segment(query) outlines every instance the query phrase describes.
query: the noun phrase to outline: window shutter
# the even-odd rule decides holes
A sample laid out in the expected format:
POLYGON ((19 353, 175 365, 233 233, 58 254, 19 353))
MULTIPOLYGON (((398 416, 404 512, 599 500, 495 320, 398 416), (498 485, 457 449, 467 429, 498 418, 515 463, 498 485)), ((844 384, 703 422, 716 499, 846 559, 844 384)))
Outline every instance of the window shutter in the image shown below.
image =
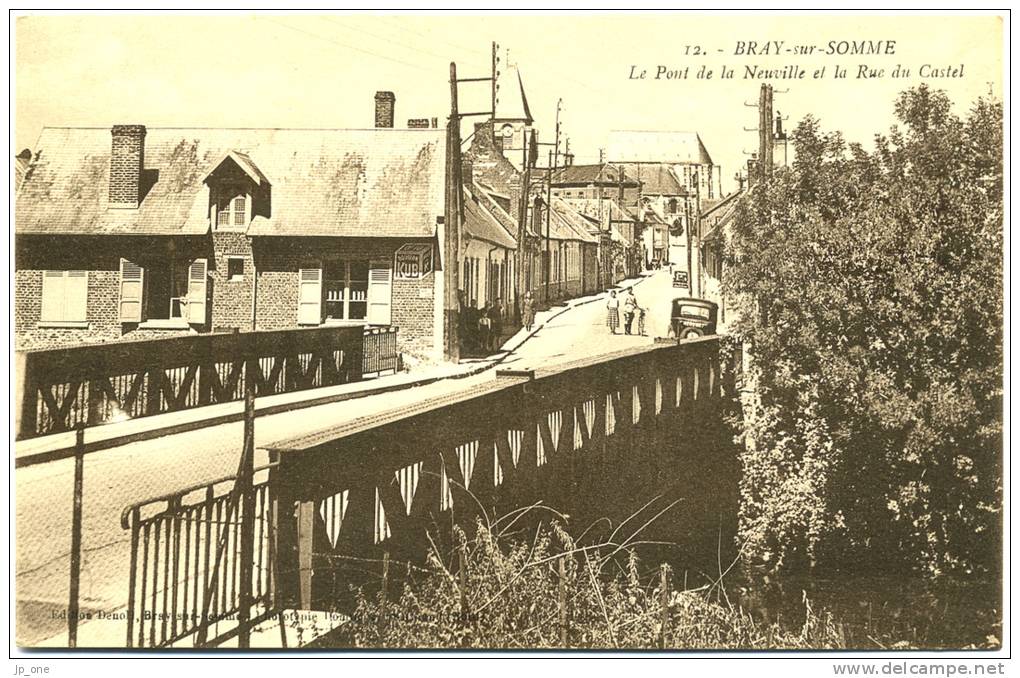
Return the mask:
POLYGON ((64 271, 43 271, 43 279, 40 321, 63 321, 63 313, 65 282, 64 271))
POLYGON ((368 323, 375 325, 389 325, 391 321, 391 288, 392 270, 387 262, 381 261, 375 261, 370 263, 368 298, 368 323))
POLYGON ((203 325, 207 323, 207 259, 201 258, 193 261, 189 267, 188 284, 188 299, 187 310, 189 323, 203 325))
POLYGON ((298 323, 304 325, 316 325, 321 324, 322 318, 322 268, 304 268, 299 270, 298 311, 298 323))
POLYGON ((144 269, 138 265, 122 258, 120 269, 120 296, 119 309, 120 323, 138 323, 142 322, 144 279, 144 269))
POLYGON ((65 280, 63 320, 77 322, 86 322, 87 311, 88 271, 68 271, 65 280))

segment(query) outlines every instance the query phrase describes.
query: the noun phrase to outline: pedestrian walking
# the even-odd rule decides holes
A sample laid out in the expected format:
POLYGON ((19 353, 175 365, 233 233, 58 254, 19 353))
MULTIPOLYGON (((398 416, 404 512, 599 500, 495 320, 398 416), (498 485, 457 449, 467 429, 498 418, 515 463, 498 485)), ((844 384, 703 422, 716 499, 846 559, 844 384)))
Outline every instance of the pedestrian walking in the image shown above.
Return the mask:
POLYGON ((640 336, 645 336, 645 323, 646 309, 642 308, 638 308, 637 312, 638 328, 638 332, 640 336))
POLYGON ((476 299, 471 299, 463 310, 463 320, 466 331, 466 345, 469 352, 473 352, 479 349, 479 312, 476 299))
POLYGON ((500 299, 497 298, 489 309, 488 315, 490 322, 490 344, 489 348, 490 352, 496 352, 499 348, 501 344, 503 307, 500 299))
POLYGON ((522 303, 522 324, 526 330, 530 332, 534 323, 535 318, 534 305, 534 301, 530 291, 526 291, 522 303))
POLYGON ((625 333, 628 335, 632 334, 632 324, 639 306, 632 289, 628 289, 623 302, 623 308, 625 328, 625 333))
POLYGON ((490 310, 490 306, 487 302, 483 308, 482 308, 477 321, 478 333, 478 345, 481 352, 487 353, 490 347, 492 322, 489 316, 490 310))
POLYGON ((610 295, 607 304, 607 324, 611 330, 612 334, 616 334, 619 326, 619 310, 620 302, 615 291, 610 291, 610 295))

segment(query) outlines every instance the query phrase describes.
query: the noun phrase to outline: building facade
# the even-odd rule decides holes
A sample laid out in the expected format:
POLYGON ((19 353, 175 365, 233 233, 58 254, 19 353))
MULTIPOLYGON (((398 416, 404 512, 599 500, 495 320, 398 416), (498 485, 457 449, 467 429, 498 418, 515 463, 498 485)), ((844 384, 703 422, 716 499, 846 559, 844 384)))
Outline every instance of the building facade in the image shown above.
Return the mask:
POLYGON ((442 359, 443 301, 442 250, 446 186, 445 129, 392 129, 393 94, 379 93, 375 129, 347 130, 145 128, 140 125, 117 125, 111 129, 45 128, 17 196, 15 224, 15 330, 19 349, 228 330, 251 331, 335 324, 397 326, 399 349, 426 361, 442 359))

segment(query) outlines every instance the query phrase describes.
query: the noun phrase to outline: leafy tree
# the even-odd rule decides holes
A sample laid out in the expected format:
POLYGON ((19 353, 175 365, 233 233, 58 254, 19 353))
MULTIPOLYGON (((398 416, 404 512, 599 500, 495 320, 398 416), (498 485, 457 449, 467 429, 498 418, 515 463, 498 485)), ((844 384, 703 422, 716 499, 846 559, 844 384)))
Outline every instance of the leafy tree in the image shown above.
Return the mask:
POLYGON ((756 185, 739 207, 727 253, 726 292, 744 307, 737 331, 751 343, 758 398, 745 423, 747 439, 742 486, 741 533, 749 556, 776 569, 820 565, 919 568, 931 573, 993 568, 998 560, 1001 535, 1003 307, 1002 107, 1000 102, 979 99, 964 119, 955 115, 947 95, 923 86, 900 94, 894 105, 899 124, 877 138, 871 153, 806 117, 793 132, 795 162, 756 185))

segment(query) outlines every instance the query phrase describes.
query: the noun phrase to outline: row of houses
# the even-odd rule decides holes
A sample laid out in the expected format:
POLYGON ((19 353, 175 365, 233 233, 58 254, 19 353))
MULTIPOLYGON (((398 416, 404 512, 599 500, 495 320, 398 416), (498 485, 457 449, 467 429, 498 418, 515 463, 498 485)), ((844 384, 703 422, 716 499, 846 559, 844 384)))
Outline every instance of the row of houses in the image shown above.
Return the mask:
POLYGON ((397 326, 400 351, 429 362, 458 356, 457 314, 467 308, 498 309, 511 329, 519 316, 522 295, 529 292, 540 306, 602 290, 658 262, 679 261, 675 237, 697 214, 699 199, 718 195, 717 169, 697 135, 677 135, 670 146, 643 133, 614 133, 619 159, 594 166, 534 167, 536 131, 519 73, 515 85, 470 137, 462 140, 456 117, 442 129, 435 118, 409 120, 406 129, 394 126, 395 95, 377 92, 374 127, 366 129, 253 129, 153 128, 137 124, 98 128, 45 128, 32 154, 19 157, 15 217, 15 330, 18 349, 222 331, 251 331, 331 325, 397 326), (647 154, 649 145, 659 146, 658 160, 647 154))

